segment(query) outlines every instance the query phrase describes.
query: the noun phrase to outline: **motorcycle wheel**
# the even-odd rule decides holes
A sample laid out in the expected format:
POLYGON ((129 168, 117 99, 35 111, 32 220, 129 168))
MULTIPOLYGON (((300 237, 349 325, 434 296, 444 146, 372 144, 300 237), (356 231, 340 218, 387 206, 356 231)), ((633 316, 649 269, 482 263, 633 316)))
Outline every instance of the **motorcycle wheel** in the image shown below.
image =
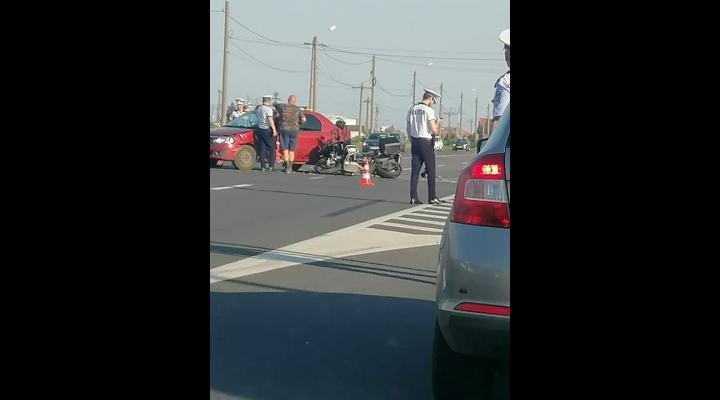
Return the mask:
POLYGON ((377 166, 377 174, 384 178, 389 178, 393 179, 398 177, 402 173, 402 169, 401 165, 394 160, 387 160, 381 165, 377 166))
POLYGON ((369 162, 369 172, 372 176, 373 175, 377 174, 377 169, 378 171, 377 165, 375 162, 371 162, 370 164, 369 162))
POLYGON ((327 164, 327 157, 321 157, 314 166, 315 172, 321 174, 335 174, 339 171, 339 166, 337 163, 333 163, 333 165, 329 166, 327 164))

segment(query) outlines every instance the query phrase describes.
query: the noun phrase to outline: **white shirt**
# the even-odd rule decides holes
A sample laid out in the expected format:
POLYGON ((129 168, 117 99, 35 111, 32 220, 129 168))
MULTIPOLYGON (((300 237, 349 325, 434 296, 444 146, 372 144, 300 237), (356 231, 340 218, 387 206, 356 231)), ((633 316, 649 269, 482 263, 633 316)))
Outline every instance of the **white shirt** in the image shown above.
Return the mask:
POLYGON ((432 131, 428 123, 436 119, 434 111, 432 108, 422 103, 420 103, 412 107, 409 111, 407 116, 408 132, 411 137, 430 139, 432 138, 432 131))
POLYGON ((510 73, 508 72, 501 77, 498 81, 495 86, 496 91, 493 100, 493 118, 497 118, 501 117, 510 101, 510 73))
POLYGON ((240 116, 243 113, 240 111, 236 110, 231 114, 230 119, 232 120, 240 116))
POLYGON ((261 129, 270 129, 267 118, 273 116, 273 110, 270 106, 262 105, 255 110, 258 120, 258 127, 261 129))

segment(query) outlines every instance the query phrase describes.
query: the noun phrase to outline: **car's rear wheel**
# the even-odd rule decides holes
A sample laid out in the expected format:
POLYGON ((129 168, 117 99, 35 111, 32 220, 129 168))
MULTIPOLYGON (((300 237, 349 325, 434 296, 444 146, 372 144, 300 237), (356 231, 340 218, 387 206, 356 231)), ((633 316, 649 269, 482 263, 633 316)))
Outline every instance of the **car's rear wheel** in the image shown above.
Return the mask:
POLYGON ((257 154, 254 148, 248 145, 243 145, 238 151, 233 161, 233 165, 236 169, 241 170, 251 170, 255 166, 257 154))
POLYGON ((292 170, 294 171, 298 171, 303 165, 304 164, 293 164, 292 166, 292 170))

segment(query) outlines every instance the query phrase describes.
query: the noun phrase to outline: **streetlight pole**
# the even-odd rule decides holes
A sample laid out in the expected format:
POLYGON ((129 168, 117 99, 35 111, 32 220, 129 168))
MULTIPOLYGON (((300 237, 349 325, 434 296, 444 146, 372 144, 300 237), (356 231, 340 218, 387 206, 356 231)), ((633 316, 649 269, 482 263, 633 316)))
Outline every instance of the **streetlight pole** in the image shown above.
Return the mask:
POLYGON ((228 32, 229 14, 229 2, 230 1, 226 0, 224 12, 225 16, 224 35, 223 65, 222 90, 222 95, 221 108, 222 106, 220 125, 225 125, 226 121, 227 99, 227 83, 228 75, 227 71, 228 55, 228 40, 229 36, 228 32))

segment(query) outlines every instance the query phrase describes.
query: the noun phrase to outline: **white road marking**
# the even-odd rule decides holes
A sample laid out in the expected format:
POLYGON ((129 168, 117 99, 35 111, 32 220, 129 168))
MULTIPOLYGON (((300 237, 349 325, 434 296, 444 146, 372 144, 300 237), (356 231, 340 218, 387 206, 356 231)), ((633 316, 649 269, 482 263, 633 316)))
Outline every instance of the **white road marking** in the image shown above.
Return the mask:
MULTIPOLYGON (((296 265, 362 254, 419 247, 439 244, 442 230, 438 229, 437 235, 424 235, 394 232, 367 228, 375 224, 390 224, 384 221, 396 218, 421 209, 427 205, 419 205, 344 228, 273 250, 223 265, 210 270, 210 284, 222 281, 296 265)), ((433 232, 433 228, 417 229, 421 227, 401 225, 406 228, 433 232)), ((443 198, 443 200, 453 199, 454 195, 443 198)))
MULTIPOLYGON (((445 222, 436 221, 432 220, 420 221, 422 220, 408 218, 404 217, 397 217, 393 219, 395 220, 399 220, 411 222, 417 222, 435 225, 441 226, 445 226, 445 222)), ((382 223, 385 224, 387 223, 382 223)))
POLYGON ((249 187, 253 185, 251 184, 238 184, 240 185, 224 186, 220 187, 210 188, 210 190, 223 190, 236 188, 249 187))
POLYGON ((312 179, 314 180, 319 179, 323 179, 326 177, 322 176, 313 176, 315 177, 311 177, 308 179, 312 179))
POLYGON ((385 221, 380 224, 383 226, 390 226, 409 229, 424 231, 431 232, 442 233, 443 228, 433 228, 423 227, 415 225, 397 223, 385 221))
POLYGON ((444 217, 448 215, 449 214, 449 210, 446 212, 423 209, 424 210, 420 210, 413 212, 412 213, 412 214, 419 215, 437 217, 444 217))

